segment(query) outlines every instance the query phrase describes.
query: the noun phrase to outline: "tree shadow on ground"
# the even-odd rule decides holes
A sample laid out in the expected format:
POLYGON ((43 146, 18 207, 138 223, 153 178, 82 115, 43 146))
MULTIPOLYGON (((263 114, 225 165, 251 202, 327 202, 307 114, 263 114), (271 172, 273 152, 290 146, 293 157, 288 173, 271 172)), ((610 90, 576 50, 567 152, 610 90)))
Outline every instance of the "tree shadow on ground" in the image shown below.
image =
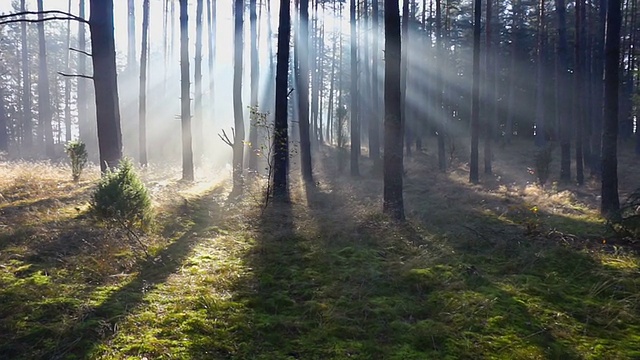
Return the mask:
MULTIPOLYGON (((110 337, 117 329, 116 324, 134 308, 144 301, 146 293, 162 283, 181 266, 183 260, 199 239, 193 235, 220 221, 222 215, 220 202, 213 197, 223 191, 222 187, 216 187, 197 197, 168 211, 173 213, 176 218, 182 217, 191 219, 190 223, 178 230, 178 236, 167 246, 161 249, 151 258, 141 259, 139 264, 133 267, 138 271, 131 274, 123 274, 123 279, 111 285, 88 279, 85 286, 69 289, 63 287, 62 294, 53 294, 55 283, 50 290, 47 286, 33 287, 32 291, 44 291, 43 295, 52 297, 47 305, 31 301, 31 308, 24 308, 21 310, 32 312, 32 318, 26 322, 38 326, 34 329, 24 328, 18 324, 24 321, 26 314, 3 314, 2 328, 7 330, 8 337, 3 336, 0 353, 11 358, 34 358, 51 359, 74 358, 89 358, 95 346, 105 339, 110 337), (46 321, 33 314, 51 316, 52 312, 57 315, 46 321), (44 325, 37 322, 43 320, 44 325)), ((79 247, 74 248, 64 244, 72 238, 76 240, 88 233, 77 233, 75 228, 72 234, 61 234, 53 241, 30 257, 34 267, 45 269, 49 266, 57 266, 56 262, 39 263, 49 259, 49 255, 63 248, 79 252, 87 250, 79 247)), ((39 298, 29 293, 20 293, 16 286, 3 289, 1 297, 15 302, 21 298, 28 299, 39 298)), ((5 306, 12 306, 10 301, 5 306)), ((68 252, 64 256, 72 256, 68 252)))

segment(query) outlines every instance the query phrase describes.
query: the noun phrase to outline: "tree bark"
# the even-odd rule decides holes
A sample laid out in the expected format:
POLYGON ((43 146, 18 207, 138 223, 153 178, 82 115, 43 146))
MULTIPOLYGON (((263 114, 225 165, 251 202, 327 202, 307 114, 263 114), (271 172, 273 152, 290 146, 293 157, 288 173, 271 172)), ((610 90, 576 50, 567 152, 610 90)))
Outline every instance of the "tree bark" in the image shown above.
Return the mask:
POLYGON ((234 7, 234 54, 233 77, 233 107, 235 131, 235 136, 233 146, 233 188, 232 192, 235 194, 241 194, 243 185, 243 155, 245 136, 242 99, 242 78, 243 56, 243 28, 244 0, 235 0, 234 7))
POLYGON ((557 59, 558 63, 557 68, 557 98, 560 133, 561 159, 561 170, 560 177, 563 182, 569 182, 571 178, 571 168, 570 136, 571 122, 570 115, 564 105, 569 103, 570 99, 566 94, 566 89, 570 88, 567 74, 568 68, 566 18, 565 0, 556 0, 556 9, 558 21, 558 40, 557 59))
MULTIPOLYGON (((258 52, 257 20, 256 5, 256 0, 250 0, 249 10, 250 24, 251 54, 250 52, 251 80, 250 106, 256 111, 260 111, 258 102, 259 88, 259 75, 258 52)), ((258 130, 256 125, 256 119, 250 118, 250 126, 249 143, 250 147, 248 169, 252 172, 257 172, 258 162, 258 153, 259 149, 258 142, 258 130)))
MULTIPOLYGON (((37 142, 44 141, 44 148, 47 156, 52 157, 55 155, 53 139, 52 118, 51 100, 50 96, 49 77, 47 63, 47 55, 44 22, 40 21, 38 24, 39 46, 38 87, 38 114, 40 131, 38 133, 45 138, 39 138, 37 142)), ((43 0, 38 0, 37 3, 39 13, 37 18, 41 21, 44 17, 42 13, 43 9, 43 0)))
MULTIPOLYGON (((72 88, 71 78, 65 76, 65 89, 64 100, 65 104, 64 111, 65 135, 65 141, 70 142, 72 138, 71 117, 71 86, 72 88)), ((67 23, 66 35, 65 50, 65 68, 67 73, 70 73, 69 69, 70 57, 70 53, 71 23, 70 19, 67 23)), ((68 0, 68 12, 71 13, 72 0, 68 0)), ((79 24, 79 26, 84 26, 83 24, 79 24)))
MULTIPOLYGON (((379 102, 378 72, 379 68, 379 11, 379 0, 372 0, 372 35, 371 39, 372 43, 372 77, 373 81, 371 94, 372 106, 376 107, 379 102)), ((382 165, 380 157, 380 120, 378 111, 373 111, 368 123, 369 123, 369 151, 370 157, 373 161, 373 168, 375 173, 378 173, 382 165)))
MULTIPOLYGON (((21 23, 21 50, 22 72, 22 90, 23 94, 22 101, 22 116, 23 140, 26 150, 31 152, 33 144, 33 119, 31 99, 31 76, 28 51, 27 24, 24 22, 21 23)), ((26 11, 26 0, 21 0, 21 6, 20 10, 23 12, 26 11)))
POLYGON ((308 0, 300 0, 300 33, 298 37, 299 55, 299 75, 297 78, 298 82, 299 100, 299 120, 300 142, 301 166, 303 180, 308 183, 312 183, 313 179, 312 172, 310 141, 309 110, 309 60, 308 56, 309 50, 309 41, 308 0))
POLYGON ((351 176, 359 176, 359 160, 361 144, 360 143, 360 121, 358 109, 358 76, 357 41, 356 18, 356 0, 350 0, 350 16, 351 38, 351 46, 350 50, 351 54, 351 132, 350 169, 351 176))
POLYGON ((290 7, 290 0, 281 0, 279 17, 276 83, 275 121, 273 139, 273 191, 274 199, 282 201, 288 199, 287 163, 288 155, 288 121, 287 110, 289 51, 289 46, 291 26, 290 7))
POLYGON ((148 162, 147 154, 146 123, 147 90, 147 74, 148 40, 150 0, 143 0, 142 42, 140 60, 140 72, 139 95, 139 161, 142 166, 146 166, 148 162))
POLYGON ((401 86, 400 81, 401 43, 400 20, 398 0, 385 0, 385 10, 384 14, 385 26, 385 110, 384 169, 383 212, 393 218, 399 220, 404 220, 403 189, 403 131, 401 117, 401 86))
POLYGON ((485 57, 486 75, 487 88, 486 95, 485 133, 484 146, 484 173, 488 175, 492 174, 492 144, 496 121, 496 114, 495 69, 495 57, 492 51, 492 6, 493 0, 487 0, 486 11, 486 33, 485 37, 486 45, 485 57))
POLYGON ((536 93, 536 111, 535 122, 536 128, 535 141, 535 145, 539 147, 545 146, 546 142, 545 106, 545 93, 546 77, 544 71, 545 52, 544 31, 545 31, 544 22, 545 0, 539 0, 538 19, 537 48, 538 53, 537 56, 536 93))
POLYGON ((180 45, 181 91, 181 122, 182 144, 182 176, 183 180, 190 181, 194 181, 194 166, 193 161, 192 138, 191 120, 190 97, 189 43, 188 28, 188 0, 180 0, 180 45))
POLYGON ((479 142, 479 122, 480 100, 480 91, 479 87, 480 77, 480 59, 481 9, 481 0, 474 0, 474 30, 473 65, 472 103, 471 116, 471 145, 470 168, 470 183, 479 183, 479 154, 478 150, 479 142))
POLYGON ((608 0, 606 27, 605 54, 605 62, 604 99, 601 167, 602 167, 601 198, 601 213, 606 217, 613 220, 618 220, 620 206, 618 193, 617 158, 618 116, 619 68, 621 15, 620 0, 608 0))
POLYGON ((194 70, 194 105, 193 132, 195 135, 193 141, 195 160, 195 164, 200 164, 200 160, 203 155, 204 142, 203 133, 203 101, 202 78, 202 65, 203 11, 203 0, 196 0, 196 38, 195 47, 194 70))
POLYGON ((116 168, 122 156, 122 139, 120 123, 120 114, 117 81, 117 75, 114 30, 113 0, 90 0, 90 22, 93 66, 94 72, 93 76, 96 100, 97 130, 101 169, 103 173, 109 168, 116 168))

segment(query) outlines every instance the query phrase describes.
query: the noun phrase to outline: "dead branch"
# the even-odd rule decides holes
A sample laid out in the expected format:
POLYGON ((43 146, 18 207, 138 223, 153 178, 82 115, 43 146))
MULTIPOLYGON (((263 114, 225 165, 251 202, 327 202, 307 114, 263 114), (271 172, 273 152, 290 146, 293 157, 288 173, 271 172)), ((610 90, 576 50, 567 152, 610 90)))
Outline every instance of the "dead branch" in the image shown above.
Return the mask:
POLYGON ((64 77, 76 77, 88 79, 93 80, 93 77, 91 76, 80 74, 68 74, 60 72, 58 72, 58 74, 64 77))
POLYGON ((86 51, 81 50, 73 48, 70 47, 69 49, 70 51, 74 51, 85 55, 91 57, 92 57, 92 54, 86 51))
POLYGON ((35 11, 26 11, 8 14, 6 15, 0 15, 0 25, 18 22, 39 22, 51 20, 71 20, 78 21, 82 23, 89 24, 88 20, 78 16, 72 14, 67 12, 56 10, 48 10, 39 12, 35 11), (41 19, 28 19, 24 18, 20 19, 13 19, 11 18, 17 17, 26 16, 29 15, 41 15, 45 16, 52 15, 54 16, 41 19), (12 20, 5 20, 6 19, 10 19, 12 20))
MULTIPOLYGON (((222 141, 228 145, 233 148, 234 146, 234 141, 231 141, 223 128, 222 132, 222 136, 221 134, 218 134, 222 141)), ((236 139, 235 138, 235 132, 234 128, 231 128, 232 134, 232 138, 236 139)))

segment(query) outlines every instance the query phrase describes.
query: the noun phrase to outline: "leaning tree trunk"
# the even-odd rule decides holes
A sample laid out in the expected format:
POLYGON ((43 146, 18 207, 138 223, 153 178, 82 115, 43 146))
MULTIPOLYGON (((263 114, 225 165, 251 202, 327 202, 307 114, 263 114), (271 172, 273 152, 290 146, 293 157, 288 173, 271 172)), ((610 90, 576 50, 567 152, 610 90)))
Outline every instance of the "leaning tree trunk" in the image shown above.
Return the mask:
POLYGON ((350 0, 350 16, 351 38, 351 94, 351 141, 350 164, 350 170, 351 176, 359 176, 360 138, 360 121, 358 109, 358 80, 357 49, 356 13, 356 0, 350 0))
POLYGON ((244 0, 235 0, 234 9, 234 54, 233 77, 233 107, 235 131, 235 136, 233 142, 233 193, 238 194, 242 193, 243 181, 243 155, 245 135, 243 114, 242 95, 242 78, 243 56, 243 24, 244 0))
POLYGON ((140 72, 139 95, 139 161, 142 166, 146 166, 148 162, 147 155, 146 127, 147 85, 148 38, 149 22, 149 5, 150 0, 144 0, 143 5, 142 41, 142 45, 140 59, 140 72))
POLYGON ((49 78, 47 66, 47 57, 45 33, 43 18, 43 0, 37 0, 38 10, 38 19, 41 21, 38 23, 39 47, 38 86, 39 126, 40 130, 38 133, 45 138, 39 138, 38 142, 44 140, 45 150, 47 156, 52 157, 55 155, 53 139, 52 115, 49 82, 49 78))
POLYGON ((190 82, 189 59, 188 15, 188 0, 180 0, 180 46, 181 90, 181 122, 182 144, 182 174, 183 180, 194 181, 194 171, 192 141, 191 116, 190 101, 190 82))
POLYGON ((288 135, 287 106, 289 55, 289 46, 291 26, 290 7, 290 0, 281 0, 280 5, 277 58, 276 81, 275 120, 274 126, 273 143, 273 157, 272 161, 273 171, 273 191, 274 199, 281 201, 286 200, 288 196, 287 173, 287 166, 289 153, 288 148, 288 135))
POLYGON ((121 134, 119 100, 117 82, 117 75, 114 33, 114 23, 113 0, 90 0, 90 21, 93 69, 93 76, 96 100, 97 128, 101 169, 103 173, 109 168, 113 168, 117 166, 122 156, 122 138, 121 134))
POLYGON ((404 220, 403 191, 403 130, 401 118, 401 86, 400 82, 401 44, 401 38, 399 8, 398 0, 385 0, 385 10, 384 14, 385 24, 385 78, 384 82, 385 90, 384 96, 385 110, 384 163, 383 175, 384 181, 383 212, 395 219, 404 220))
POLYGON ((479 154, 478 150, 479 142, 479 122, 480 100, 480 91, 479 87, 480 77, 480 59, 481 9, 481 0, 474 0, 474 36, 473 59, 473 73, 472 96, 471 123, 471 145, 470 168, 470 183, 478 183, 479 179, 479 154))
POLYGON ((621 19, 620 0, 608 0, 605 48, 605 65, 604 72, 605 76, 603 122, 601 161, 602 172, 601 195, 601 211, 604 216, 616 220, 619 216, 619 207, 617 167, 618 108, 619 74, 618 68, 620 48, 620 35, 621 19))

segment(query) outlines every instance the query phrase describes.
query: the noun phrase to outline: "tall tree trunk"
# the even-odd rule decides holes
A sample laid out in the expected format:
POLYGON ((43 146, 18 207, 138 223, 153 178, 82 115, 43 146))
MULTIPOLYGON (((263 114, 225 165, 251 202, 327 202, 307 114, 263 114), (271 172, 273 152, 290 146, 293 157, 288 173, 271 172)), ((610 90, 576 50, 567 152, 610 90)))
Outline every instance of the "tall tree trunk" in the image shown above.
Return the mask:
POLYGON ((146 122, 147 90, 147 79, 148 43, 149 17, 150 6, 149 1, 151 0, 143 0, 143 12, 142 35, 142 42, 140 60, 140 72, 139 95, 139 161, 142 166, 146 166, 148 162, 147 155, 146 122))
POLYGON ((195 45, 194 72, 194 89, 195 93, 194 102, 194 111, 195 115, 193 119, 193 133, 195 134, 193 142, 195 157, 195 163, 200 164, 203 153, 204 144, 203 133, 203 109, 202 70, 202 57, 203 5, 203 0, 196 0, 196 41, 195 45))
POLYGON ((135 8, 135 0, 127 0, 127 35, 128 33, 127 41, 127 71, 129 76, 133 76, 136 71, 136 31, 135 8))
POLYGON ((273 142, 273 195, 276 200, 286 200, 288 196, 288 171, 287 166, 289 153, 288 148, 288 113, 287 109, 289 53, 289 46, 291 26, 290 5, 290 0, 281 0, 279 17, 276 84, 275 120, 273 142))
POLYGON ((405 134, 405 140, 407 156, 411 156, 411 127, 407 120, 408 109, 409 107, 406 100, 408 88, 407 83, 408 55, 409 41, 409 0, 403 0, 401 31, 402 31, 402 42, 403 44, 401 54, 401 105, 401 120, 405 134))
POLYGON ((335 74, 337 51, 337 43, 334 35, 332 50, 331 63, 330 84, 329 84, 328 107, 326 136, 328 144, 332 144, 332 131, 334 116, 334 93, 336 93, 335 89, 335 80, 336 74, 335 74))
MULTIPOLYGON (((446 171, 447 166, 446 162, 445 151, 446 123, 446 115, 444 112, 443 85, 443 76, 442 71, 438 71, 435 76, 436 105, 437 140, 438 152, 438 162, 440 171, 446 171)), ((445 52, 443 44, 441 0, 436 0, 436 49, 438 69, 443 69, 445 65, 445 52)))
POLYGON ((479 87, 480 77, 480 60, 481 10, 481 0, 474 0, 474 36, 473 59, 473 73, 472 96, 471 123, 471 145, 470 168, 470 183, 478 183, 479 179, 479 154, 478 150, 479 142, 479 122, 480 100, 480 91, 479 87))
POLYGON ((358 72, 356 17, 356 0, 350 0, 350 16, 351 38, 351 46, 350 50, 351 54, 351 136, 350 169, 351 176, 359 176, 360 138, 360 121, 358 109, 358 72))
MULTIPOLYGON (((250 24, 251 54, 250 52, 251 72, 250 106, 256 111, 259 111, 258 105, 259 85, 259 75, 258 52, 257 18, 256 7, 256 0, 250 0, 249 10, 250 24)), ((258 152, 260 147, 258 145, 258 130, 255 118, 250 118, 250 125, 249 144, 250 146, 248 167, 250 172, 257 172, 258 164, 258 152)), ((253 110, 250 114, 254 114, 253 110)))
POLYGON ((403 189, 403 131, 401 117, 402 108, 401 99, 401 68, 401 37, 399 7, 398 0, 385 0, 385 9, 384 13, 385 25, 385 90, 384 94, 385 108, 384 165, 383 176, 384 180, 383 201, 383 212, 395 219, 404 220, 403 189))
POLYGON ((570 114, 565 108, 565 104, 569 103, 570 99, 566 94, 566 89, 569 89, 569 83, 567 75, 568 69, 567 41, 565 0, 555 0, 558 23, 558 38, 557 61, 557 99, 560 133, 561 159, 561 172, 560 177, 563 182, 569 182, 571 178, 571 168, 570 135, 571 123, 570 114))
MULTIPOLYGON (((22 102, 22 116, 23 140, 26 150, 31 152, 33 145, 33 119, 31 99, 31 74, 30 69, 28 44, 27 29, 27 22, 21 22, 21 51, 22 73, 22 89, 23 93, 22 102)), ((21 0, 21 6, 20 10, 23 12, 27 10, 26 5, 26 0, 21 0)))
MULTIPOLYGON (((379 51, 379 0, 372 0, 372 18, 373 22, 372 29, 371 45, 372 51, 372 72, 371 76, 373 81, 371 92, 371 96, 372 106, 376 107, 379 102, 379 95, 378 76, 379 64, 378 64, 380 56, 379 51)), ((369 152, 370 156, 373 161, 373 169, 374 173, 378 173, 382 166, 380 156, 380 120, 378 111, 373 111, 368 123, 369 125, 369 152)))
POLYGON ((0 86, 0 152, 7 152, 9 147, 9 138, 7 130, 8 121, 7 120, 7 112, 5 107, 4 88, 3 86, 0 86))
POLYGON ((601 172, 600 162, 603 118, 603 107, 604 95, 603 91, 604 87, 603 79, 604 65, 605 26, 606 20, 607 0, 598 0, 598 19, 596 29, 596 33, 593 60, 593 74, 592 78, 594 91, 591 100, 592 105, 591 109, 592 117, 592 138, 593 148, 591 166, 591 175, 599 176, 601 172))
POLYGON ((513 134, 514 121, 516 108, 516 93, 517 83, 516 79, 522 75, 518 73, 516 67, 519 65, 518 60, 519 43, 520 23, 520 0, 513 0, 513 19, 511 29, 511 61, 509 80, 508 103, 508 110, 505 128, 505 142, 510 145, 513 134))
POLYGON ((300 142, 301 166, 303 180, 310 184, 313 180, 312 171, 310 140, 309 113, 309 60, 308 56, 309 50, 309 39, 308 0, 300 0, 300 33, 298 37, 298 44, 301 48, 298 52, 299 56, 299 75, 297 78, 299 86, 299 120, 300 142))
POLYGON ((243 156, 245 133, 243 116, 242 93, 242 78, 243 56, 243 24, 244 4, 244 0, 235 0, 234 7, 234 54, 233 77, 233 107, 235 131, 235 136, 233 146, 233 188, 232 192, 235 194, 241 194, 243 185, 243 156))
POLYGON ((487 88, 486 93, 486 105, 484 143, 484 171, 487 175, 492 174, 492 143, 496 120, 496 113, 495 72, 495 57, 492 51, 492 6, 493 0, 487 0, 486 11, 486 33, 485 37, 486 45, 485 57, 486 75, 487 88))
POLYGON ((114 23, 113 0, 90 0, 90 22, 93 66, 94 72, 93 76, 96 100, 97 128, 101 169, 103 173, 109 168, 116 168, 122 156, 122 141, 118 90, 114 30, 114 23))
MULTIPOLYGON (((70 77, 65 77, 65 105, 64 112, 65 134, 65 141, 67 142, 71 141, 72 137, 71 118, 71 91, 72 83, 70 77)), ((70 53, 71 23, 70 19, 67 23, 66 35, 65 50, 65 67, 67 74, 70 73, 69 69, 70 57, 70 53)), ((68 2, 68 12, 71 13, 72 1, 70 0, 68 2)), ((84 26, 81 23, 80 26, 84 26)))
POLYGON ((182 144, 182 176, 183 180, 190 181, 194 181, 194 169, 192 143, 191 112, 190 105, 190 86, 189 53, 188 18, 188 0, 180 0, 180 42, 181 46, 180 57, 181 79, 181 122, 182 144))
POLYGON ((575 17, 576 21, 575 32, 575 59, 574 82, 574 115, 574 119, 576 131, 576 144, 575 148, 576 164, 576 180, 579 186, 584 184, 583 155, 583 130, 584 122, 583 115, 584 115, 582 102, 584 94, 582 90, 584 85, 582 80, 584 68, 583 65, 584 60, 583 56, 582 21, 582 11, 584 11, 584 4, 583 0, 576 0, 575 7, 575 17))
POLYGON ((544 73, 545 51, 544 33, 545 31, 545 17, 544 13, 545 9, 545 0, 539 0, 538 19, 537 46, 538 55, 537 53, 536 94, 536 108, 535 121, 536 129, 535 142, 536 146, 541 147, 545 146, 546 142, 546 131, 545 116, 546 112, 545 107, 545 91, 547 74, 544 73))
POLYGON ((51 100, 50 96, 49 77, 47 66, 47 56, 44 23, 42 20, 45 16, 42 14, 43 8, 43 0, 37 0, 38 10, 38 18, 40 21, 38 24, 39 46, 38 89, 39 127, 41 131, 40 134, 44 139, 40 137, 38 142, 44 140, 44 148, 48 157, 52 157, 55 155, 53 139, 52 119, 51 100))
POLYGON ((605 53, 604 107, 603 114, 602 155, 601 211, 604 216, 614 220, 618 218, 620 205, 618 194, 617 157, 618 113, 619 69, 621 15, 620 0, 608 0, 606 28, 605 53))
MULTIPOLYGON (((80 140, 86 144, 86 148, 90 158, 96 158, 97 149, 96 147, 97 143, 95 127, 90 120, 88 105, 88 98, 89 100, 87 85, 88 79, 78 78, 76 91, 77 99, 78 124, 79 130, 80 140)), ((78 25, 78 48, 81 52, 78 52, 78 73, 85 75, 87 72, 87 56, 82 53, 86 51, 86 33, 84 24, 78 25)), ((83 18, 85 17, 85 0, 79 0, 79 11, 78 15, 83 18)))

